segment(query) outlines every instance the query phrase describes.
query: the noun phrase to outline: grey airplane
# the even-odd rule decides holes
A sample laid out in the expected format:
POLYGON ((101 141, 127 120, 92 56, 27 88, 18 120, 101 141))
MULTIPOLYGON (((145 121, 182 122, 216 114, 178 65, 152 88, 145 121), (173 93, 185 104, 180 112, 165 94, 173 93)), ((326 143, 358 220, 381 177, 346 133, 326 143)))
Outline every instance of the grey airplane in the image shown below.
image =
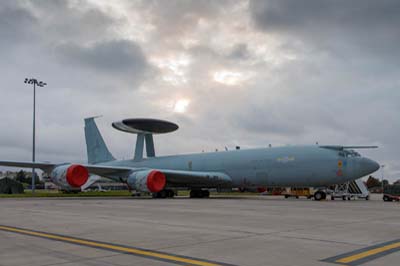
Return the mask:
MULTIPOLYGON (((93 117, 85 119, 85 134, 88 160, 87 164, 64 163, 60 164, 52 163, 9 161, 0 161, 0 165, 14 167, 39 168, 48 174, 55 184, 68 189, 78 189, 86 183, 91 175, 97 175, 121 182, 125 182, 134 191, 151 193, 156 198, 162 198, 173 197, 177 189, 190 189, 190 197, 196 198, 209 197, 209 189, 215 189, 220 190, 234 188, 283 187, 325 187, 354 180, 372 173, 379 169, 379 164, 372 160, 361 156, 355 149, 368 148, 376 148, 376 146, 352 146, 324 145, 270 147, 254 149, 237 149, 229 151, 166 156, 156 156, 154 146, 153 135, 171 132, 178 129, 177 125, 168 121, 153 119, 127 119, 112 123, 113 128, 129 133, 137 134, 134 158, 127 160, 116 160, 108 149, 98 129, 93 117), (143 157, 144 149, 147 156, 143 157)), ((323 190, 317 190, 314 195, 315 200, 325 199, 326 195, 323 190)))

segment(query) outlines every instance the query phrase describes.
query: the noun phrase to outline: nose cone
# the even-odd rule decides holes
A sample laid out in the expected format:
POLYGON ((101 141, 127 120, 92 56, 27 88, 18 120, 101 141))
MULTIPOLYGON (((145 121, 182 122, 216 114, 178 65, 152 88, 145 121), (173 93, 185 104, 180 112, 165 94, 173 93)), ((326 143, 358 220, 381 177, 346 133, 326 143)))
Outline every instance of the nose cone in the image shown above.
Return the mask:
POLYGON ((380 166, 376 161, 366 158, 362 158, 361 162, 360 163, 360 168, 363 175, 367 175, 372 173, 376 171, 380 168, 380 166))

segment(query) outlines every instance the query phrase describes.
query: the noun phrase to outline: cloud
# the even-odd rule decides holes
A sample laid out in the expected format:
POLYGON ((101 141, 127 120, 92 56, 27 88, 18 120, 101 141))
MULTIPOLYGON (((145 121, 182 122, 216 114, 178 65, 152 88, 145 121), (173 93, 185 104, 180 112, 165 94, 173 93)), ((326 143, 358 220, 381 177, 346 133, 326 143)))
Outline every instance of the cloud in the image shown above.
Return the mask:
POLYGON ((113 40, 111 41, 107 41, 95 43, 89 46, 82 46, 71 43, 62 44, 55 48, 56 53, 60 56, 63 61, 77 66, 86 67, 112 74, 120 72, 129 73, 132 75, 139 76, 143 73, 148 66, 146 58, 141 49, 136 43, 128 40, 113 40))
POLYGON ((21 6, 15 5, 11 2, 4 1, 0 7, 0 18, 1 46, 3 46, 3 49, 8 48, 14 44, 18 44, 20 42, 26 41, 33 37, 34 37, 34 25, 38 23, 37 19, 27 10, 21 6))
POLYGON ((394 56, 398 58, 400 54, 396 44, 400 42, 400 33, 397 28, 400 23, 400 2, 392 0, 375 1, 371 0, 351 1, 343 1, 315 0, 307 1, 285 0, 270 0, 266 1, 252 0, 250 4, 250 11, 256 25, 260 29, 268 33, 287 37, 288 41, 299 42, 306 42, 308 46, 328 51, 337 56, 355 56, 360 50, 379 59, 383 56, 384 60, 394 56))

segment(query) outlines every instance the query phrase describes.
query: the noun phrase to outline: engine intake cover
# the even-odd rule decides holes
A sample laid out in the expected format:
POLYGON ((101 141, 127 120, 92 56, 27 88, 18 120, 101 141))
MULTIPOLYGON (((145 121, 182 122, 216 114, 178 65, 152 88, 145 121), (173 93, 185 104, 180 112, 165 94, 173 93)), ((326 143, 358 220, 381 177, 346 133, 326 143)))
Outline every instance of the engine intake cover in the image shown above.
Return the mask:
POLYGON ((88 179, 89 175, 88 171, 84 166, 80 165, 70 165, 72 166, 68 167, 66 174, 66 179, 69 184, 73 187, 80 187, 86 183, 88 179))
POLYGON ((155 170, 141 170, 143 171, 138 171, 133 173, 129 176, 127 181, 129 185, 130 186, 135 189, 140 191, 156 193, 164 189, 166 185, 166 177, 161 171, 155 170))
POLYGON ((85 184, 89 178, 89 174, 88 170, 84 166, 76 164, 67 164, 65 165, 61 165, 54 168, 51 174, 51 180, 56 184, 62 187, 67 188, 78 188, 85 184))

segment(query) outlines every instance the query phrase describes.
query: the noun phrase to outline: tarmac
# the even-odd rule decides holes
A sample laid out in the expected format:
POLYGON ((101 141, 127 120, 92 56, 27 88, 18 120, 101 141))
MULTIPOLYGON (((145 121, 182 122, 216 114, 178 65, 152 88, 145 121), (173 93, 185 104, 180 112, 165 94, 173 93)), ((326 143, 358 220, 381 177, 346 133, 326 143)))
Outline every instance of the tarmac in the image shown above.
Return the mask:
POLYGON ((380 195, 374 195, 371 200, 335 201, 328 200, 319 202, 305 199, 284 199, 280 197, 263 196, 247 197, 221 197, 206 199, 177 198, 173 199, 97 198, 30 198, 0 199, 0 266, 18 265, 41 266, 60 265, 66 266, 79 265, 201 265, 205 266, 226 265, 282 265, 286 266, 315 265, 399 265, 400 257, 400 202, 383 202, 380 195))

